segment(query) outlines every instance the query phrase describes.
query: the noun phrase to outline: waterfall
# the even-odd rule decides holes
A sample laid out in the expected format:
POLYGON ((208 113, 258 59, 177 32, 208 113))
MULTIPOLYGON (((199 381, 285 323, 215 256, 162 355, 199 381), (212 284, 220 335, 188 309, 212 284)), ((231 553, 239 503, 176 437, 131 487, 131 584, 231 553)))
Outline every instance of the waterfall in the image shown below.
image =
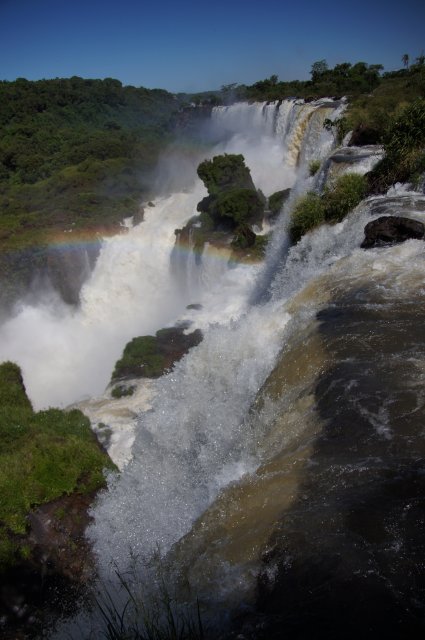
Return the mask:
MULTIPOLYGON (((238 314, 207 315, 215 324, 204 323, 204 341, 178 364, 172 372, 157 382, 151 411, 141 414, 137 424, 132 460, 119 477, 110 479, 109 490, 98 501, 95 511, 95 523, 89 533, 102 568, 107 576, 111 560, 122 572, 127 569, 130 556, 149 556, 159 545, 163 554, 189 530, 196 518, 211 504, 221 489, 254 469, 257 465, 256 444, 259 433, 249 411, 280 350, 289 315, 283 309, 283 301, 274 299, 265 305, 251 304, 255 289, 263 286, 261 278, 245 287, 238 314)), ((217 149, 222 151, 244 153, 256 184, 268 193, 277 187, 293 186, 297 175, 305 188, 309 183, 305 164, 313 157, 323 158, 332 147, 333 137, 321 127, 324 118, 337 113, 341 105, 330 102, 302 105, 297 100, 267 105, 240 104, 214 109, 213 124, 227 131, 231 138, 217 149), (271 158, 262 152, 268 145, 272 150, 271 158), (272 163, 273 171, 263 169, 266 162, 272 163)), ((226 306, 226 299, 218 294, 213 305, 216 310, 226 306)), ((214 296, 208 290, 203 301, 209 313, 214 296)), ((278 243, 285 234, 284 223, 278 224, 278 243)), ((217 286, 222 289, 223 278, 217 286)))
MULTIPOLYGON (((0 326, 0 360, 15 360, 22 368, 27 390, 36 410, 53 405, 63 407, 87 397, 102 393, 109 381, 114 365, 128 340, 137 335, 149 334, 182 318, 203 327, 212 322, 235 318, 242 312, 257 269, 241 265, 235 269, 229 269, 223 256, 215 256, 213 250, 206 252, 202 261, 196 261, 190 256, 183 265, 187 273, 181 274, 181 259, 177 275, 170 266, 170 258, 175 242, 174 230, 182 226, 196 213, 196 205, 206 193, 197 177, 194 163, 192 187, 185 191, 157 199, 154 207, 145 206, 144 222, 130 228, 124 228, 121 234, 104 240, 94 270, 80 292, 81 305, 75 310, 62 303, 52 291, 41 292, 35 304, 34 297, 20 302, 11 318, 0 326), (204 314, 185 314, 185 307, 192 303, 206 304, 204 314)), ((294 166, 286 161, 285 151, 286 135, 282 128, 282 117, 292 121, 285 127, 290 135, 305 126, 299 122, 303 106, 292 100, 279 104, 242 104, 215 108, 212 115, 212 125, 221 141, 210 152, 210 156, 222 153, 244 153, 256 185, 268 196, 275 190, 293 186, 295 179, 294 166)), ((322 105, 313 103, 307 107, 309 112, 321 111, 322 105)))

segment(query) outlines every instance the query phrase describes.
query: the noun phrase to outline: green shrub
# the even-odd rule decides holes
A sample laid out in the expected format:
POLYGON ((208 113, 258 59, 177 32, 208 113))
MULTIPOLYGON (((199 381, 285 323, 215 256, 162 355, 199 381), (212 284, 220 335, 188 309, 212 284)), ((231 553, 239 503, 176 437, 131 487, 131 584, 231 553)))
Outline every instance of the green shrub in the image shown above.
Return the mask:
POLYGON ((340 177, 332 187, 326 189, 321 196, 311 192, 299 200, 292 213, 290 225, 290 235, 293 242, 297 242, 306 232, 325 222, 340 222, 365 196, 367 183, 365 177, 357 174, 347 174, 340 177))
POLYGON ((237 225, 256 222, 261 220, 264 209, 264 202, 255 189, 248 189, 231 189, 219 195, 214 205, 213 210, 215 216, 222 220, 226 220, 233 225, 237 225))
POLYGON ((335 222, 339 222, 366 196, 366 180, 363 175, 355 174, 347 174, 342 176, 338 179, 333 187, 326 189, 322 197, 325 210, 324 215, 326 221, 335 222))
POLYGON ((244 189, 255 189, 250 173, 249 169, 245 164, 244 156, 240 154, 226 154, 217 156, 210 160, 204 160, 198 167, 197 171, 198 175, 204 183, 208 191, 209 195, 217 195, 226 190, 235 188, 244 189))
POLYGON ((372 192, 383 192, 396 182, 414 181, 422 169, 425 143, 425 99, 421 98, 416 100, 407 106, 391 119, 384 137, 385 156, 374 168, 369 175, 369 184, 372 192))
POLYGON ((317 159, 316 160, 312 160, 309 164, 309 172, 310 176, 314 176, 318 171, 320 167, 321 163, 321 161, 317 159))
POLYGON ((422 150, 425 145, 425 99, 418 99, 406 107, 403 111, 393 118, 384 138, 384 146, 387 157, 394 158, 402 158, 412 150, 422 150))
POLYGON ((321 224, 325 221, 325 209, 322 197, 314 193, 308 193, 298 201, 292 213, 290 225, 290 235, 293 242, 297 242, 304 234, 313 228, 321 224))

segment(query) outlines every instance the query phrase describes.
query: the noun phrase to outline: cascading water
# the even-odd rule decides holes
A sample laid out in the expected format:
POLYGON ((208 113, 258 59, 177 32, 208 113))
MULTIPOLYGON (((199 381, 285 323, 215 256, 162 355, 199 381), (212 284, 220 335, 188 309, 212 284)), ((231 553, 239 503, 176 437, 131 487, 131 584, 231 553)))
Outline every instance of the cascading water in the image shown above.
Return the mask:
MULTIPOLYGON (((14 360, 21 366, 30 398, 37 409, 53 405, 62 407, 85 397, 100 394, 109 382, 113 367, 127 341, 135 336, 152 333, 179 318, 188 304, 195 302, 206 303, 206 313, 187 318, 198 322, 199 326, 239 315, 246 299, 246 291, 251 288, 256 268, 244 266, 229 270, 224 259, 207 251, 202 264, 186 261, 190 274, 185 273, 184 280, 202 283, 202 289, 180 288, 174 269, 170 268, 170 257, 175 241, 174 231, 196 213, 196 206, 205 194, 193 165, 193 186, 187 191, 159 199, 153 208, 146 206, 144 222, 116 237, 105 239, 93 273, 81 290, 81 307, 72 310, 51 293, 41 295, 38 303, 21 301, 13 316, 0 327, 0 360, 14 360), (207 305, 206 299, 208 292, 213 293, 207 305)), ((256 184, 267 195, 278 189, 293 185, 295 173, 284 160, 285 139, 279 133, 281 105, 241 105, 214 109, 211 126, 223 141, 211 151, 211 155, 227 152, 244 153, 256 184)), ((297 131, 300 105, 290 102, 289 113, 294 113, 290 131, 297 131)), ((320 108, 309 104, 311 113, 320 108)))
MULTIPOLYGON (((103 571, 108 574, 111 561, 123 572, 134 555, 150 556, 159 545, 163 554, 189 530, 193 522, 216 497, 221 488, 255 468, 258 463, 256 452, 257 428, 246 416, 280 349, 288 315, 283 310, 283 300, 275 301, 267 306, 245 306, 245 313, 240 319, 229 322, 221 317, 221 326, 212 326, 206 331, 203 343, 180 362, 172 372, 157 383, 153 410, 140 417, 133 449, 133 459, 119 478, 111 479, 109 489, 98 502, 95 513, 96 522, 90 533, 103 571)), ((307 163, 313 154, 320 158, 332 146, 332 137, 317 124, 337 111, 333 103, 303 105, 291 101, 291 109, 284 105, 237 105, 216 110, 215 120, 224 120, 234 134, 225 150, 244 153, 257 185, 262 187, 260 162, 249 161, 249 139, 242 136, 241 129, 247 126, 250 136, 255 129, 260 136, 260 146, 275 132, 275 144, 279 148, 281 167, 288 141, 278 135, 283 130, 298 141, 289 148, 307 163), (324 148, 313 145, 308 137, 310 131, 313 139, 324 148), (285 124, 278 118, 282 110, 285 124), (306 140, 296 131, 301 128, 306 140)), ((280 188, 285 187, 285 163, 280 171, 280 188)), ((303 163, 298 172, 304 178, 307 169, 303 163)))

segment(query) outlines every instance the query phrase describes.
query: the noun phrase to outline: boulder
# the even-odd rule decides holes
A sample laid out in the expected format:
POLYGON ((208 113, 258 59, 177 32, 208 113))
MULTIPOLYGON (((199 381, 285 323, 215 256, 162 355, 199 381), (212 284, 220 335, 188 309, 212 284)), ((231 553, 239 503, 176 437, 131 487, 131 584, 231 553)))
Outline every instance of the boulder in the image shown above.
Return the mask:
POLYGON ((134 338, 126 345, 121 359, 117 361, 112 377, 112 381, 139 378, 158 378, 173 368, 174 364, 178 361, 193 347, 198 345, 202 340, 202 332, 198 329, 188 334, 185 333, 186 326, 161 329, 153 336, 141 336, 134 338))
POLYGON ((425 234, 425 226, 419 221, 405 217, 391 216, 383 216, 370 222, 364 228, 365 238, 361 244, 361 248, 370 248, 378 246, 384 246, 403 242, 409 239, 423 239, 425 234))

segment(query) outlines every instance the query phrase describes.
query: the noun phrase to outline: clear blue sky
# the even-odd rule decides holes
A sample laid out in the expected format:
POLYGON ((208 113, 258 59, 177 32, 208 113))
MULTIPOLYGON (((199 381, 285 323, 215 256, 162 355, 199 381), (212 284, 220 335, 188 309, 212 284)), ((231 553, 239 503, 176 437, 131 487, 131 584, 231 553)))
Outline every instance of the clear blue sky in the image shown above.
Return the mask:
POLYGON ((311 63, 325 58, 331 66, 344 61, 353 62, 382 63, 386 70, 401 68, 401 55, 408 53, 412 60, 425 50, 425 0, 255 0, 20 0, 0 0, 0 79, 12 80, 18 77, 32 79, 77 76, 88 78, 115 77, 125 84, 193 92, 218 88, 224 84, 235 82, 249 84, 276 73, 281 80, 308 79, 311 63))

